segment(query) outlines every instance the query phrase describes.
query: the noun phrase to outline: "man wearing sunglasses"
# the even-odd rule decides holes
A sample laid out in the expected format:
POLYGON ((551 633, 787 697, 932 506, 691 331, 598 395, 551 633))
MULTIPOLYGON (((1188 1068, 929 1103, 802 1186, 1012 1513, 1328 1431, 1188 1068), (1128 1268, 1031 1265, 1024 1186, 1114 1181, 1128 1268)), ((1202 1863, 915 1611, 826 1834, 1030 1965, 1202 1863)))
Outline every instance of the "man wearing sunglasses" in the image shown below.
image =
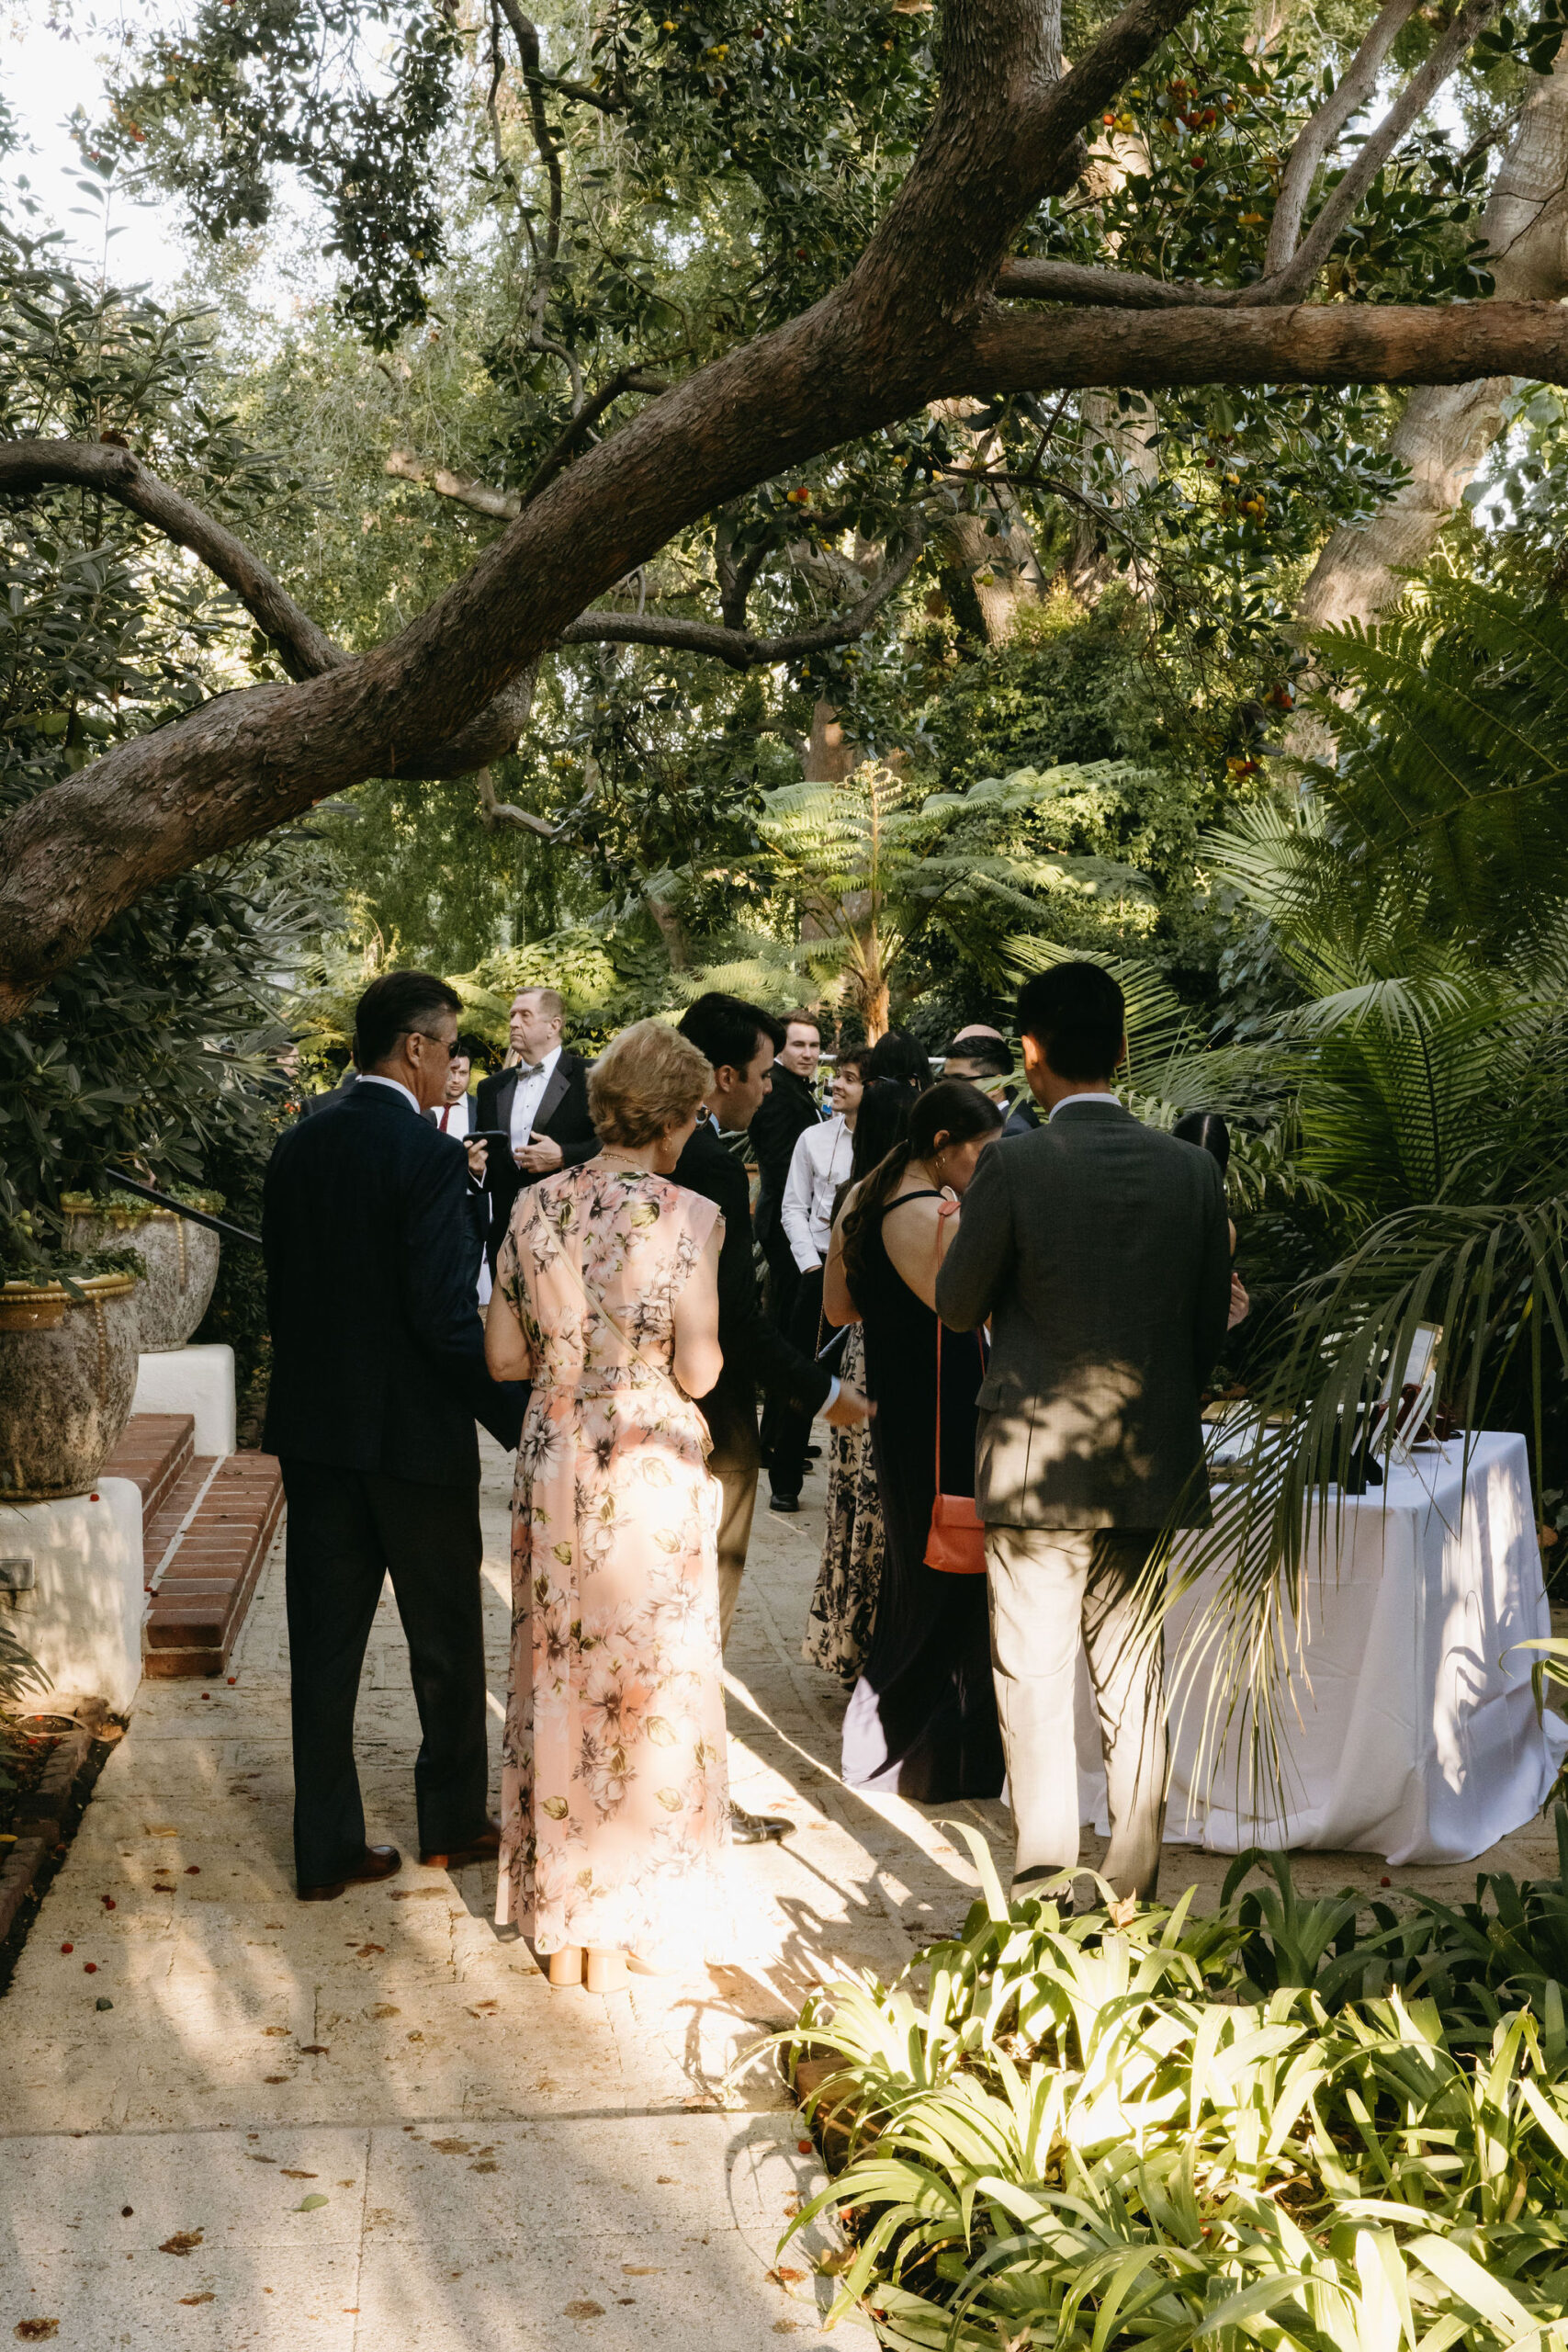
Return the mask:
POLYGON ((445 1100, 461 1000, 434 975, 400 971, 372 982, 356 1007, 354 1090, 280 1136, 266 1174, 263 1223, 273 1353, 264 1447, 280 1459, 288 1505, 287 1587, 295 1783, 295 1856, 300 1898, 331 1900, 348 1883, 388 1877, 400 1866, 395 1846, 368 1846, 354 1753, 354 1717, 363 1657, 385 1577, 389 1573, 408 1645, 423 1736, 415 1770, 421 1861, 449 1868, 495 1853, 499 1832, 487 1814, 489 1777, 481 1617, 477 1418, 506 1446, 516 1446, 527 1389, 489 1379, 475 1295, 481 1239, 469 1212, 465 1148, 423 1115, 445 1100))

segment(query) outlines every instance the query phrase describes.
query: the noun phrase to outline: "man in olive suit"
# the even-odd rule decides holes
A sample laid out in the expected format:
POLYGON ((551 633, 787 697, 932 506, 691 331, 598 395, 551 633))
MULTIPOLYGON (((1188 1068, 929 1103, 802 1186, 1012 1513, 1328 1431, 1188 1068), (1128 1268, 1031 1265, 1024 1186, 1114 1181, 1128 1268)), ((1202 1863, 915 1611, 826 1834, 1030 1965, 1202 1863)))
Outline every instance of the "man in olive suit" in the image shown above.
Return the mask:
POLYGON ((1073 1696, 1080 1634, 1088 1651, 1104 1749, 1112 1838, 1102 1871, 1120 1894, 1152 1897, 1157 1882, 1167 1765, 1161 1643, 1145 1625, 1137 1588, 1163 1529, 1208 1523, 1200 1395, 1224 1338, 1230 1305, 1230 1239, 1220 1170, 1208 1153, 1144 1125, 1117 1100, 1111 1081, 1125 1052, 1123 997, 1114 979, 1098 965, 1069 962, 1029 980, 1020 996, 1019 1021, 1028 1085, 1045 1119, 1035 1131, 1004 1137, 982 1156, 935 1292, 940 1314, 956 1330, 991 1322, 991 1351, 979 1397, 976 1499, 986 1531, 994 1668, 1016 1832, 1015 1890, 1077 1865, 1080 1837, 1073 1696))

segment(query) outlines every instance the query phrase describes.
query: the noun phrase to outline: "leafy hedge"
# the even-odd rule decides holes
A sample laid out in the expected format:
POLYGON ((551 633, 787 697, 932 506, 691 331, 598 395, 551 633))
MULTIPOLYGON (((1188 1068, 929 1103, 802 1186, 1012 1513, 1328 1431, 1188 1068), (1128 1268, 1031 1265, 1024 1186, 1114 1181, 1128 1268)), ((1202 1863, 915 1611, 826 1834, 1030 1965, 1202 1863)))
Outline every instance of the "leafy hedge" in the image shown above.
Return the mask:
POLYGON ((851 2125, 848 2163, 792 2228, 835 2208, 852 2236, 835 2312, 863 2302, 889 2346, 1018 2352, 1032 2346, 1180 2352, 1190 2344, 1441 2352, 1451 2346, 1568 2347, 1568 1811, 1557 1810, 1561 1878, 1533 1883, 1483 1875, 1472 1904, 1368 1902, 1355 1893, 1303 1901, 1281 1856, 1267 1857, 1275 1884, 1234 1896, 1260 1856, 1239 1857, 1215 1914, 1122 1904, 1066 1918, 1053 1901, 1005 1904, 983 1843, 969 1831, 985 1888, 960 1939, 930 1946, 891 1988, 862 1977, 829 1986, 806 2005, 795 2045, 842 2062, 807 2105, 851 2125))

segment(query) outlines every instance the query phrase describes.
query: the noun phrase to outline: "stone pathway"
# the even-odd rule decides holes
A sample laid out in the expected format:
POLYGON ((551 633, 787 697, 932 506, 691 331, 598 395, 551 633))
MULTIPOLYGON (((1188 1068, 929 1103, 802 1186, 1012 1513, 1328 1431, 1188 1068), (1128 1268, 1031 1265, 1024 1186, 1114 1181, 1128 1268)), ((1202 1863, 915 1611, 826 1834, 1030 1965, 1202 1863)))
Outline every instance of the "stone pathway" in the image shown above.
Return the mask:
MULTIPOLYGON (((798 1826, 788 1846, 739 1850, 732 1864, 740 1938, 729 1967, 688 1985, 646 1983, 615 1997, 550 1992, 526 1948, 491 1928, 494 1871, 446 1875, 407 1861, 397 1880, 317 1907, 293 1900, 281 1550, 271 1560, 226 1681, 146 1683, 0 2007, 0 2340, 54 2341, 81 2352, 141 2346, 375 2352, 520 2352, 569 2342, 615 2352, 699 2341, 705 2352, 751 2352, 785 2335, 817 2346, 831 2290, 797 2238, 777 2252, 787 2217, 821 2181, 767 2051, 742 2065, 812 1987, 848 1964, 892 1973, 916 1944, 961 1922, 976 1874, 946 1816, 981 1827, 1006 1863, 1007 1816, 997 1804, 922 1810, 844 1790, 835 1774, 841 1694, 798 1657, 822 1523, 815 1507, 791 1521, 761 1514, 729 1662, 733 1786, 748 1807, 787 1811, 798 1826)), ((413 1713, 400 1634, 389 1598, 374 1633, 358 1722, 370 1835, 412 1849, 413 1713)), ((484 1500, 493 1717, 499 1727, 507 1624, 505 1464, 489 1447, 484 1500)), ((1303 1890, 1379 1883, 1375 1857, 1302 1856, 1303 1890)), ((1225 1860, 1169 1849, 1163 1890, 1216 1897, 1225 1860)), ((1551 1828, 1536 1823, 1487 1859, 1517 1871, 1555 1871, 1551 1828)), ((1400 1872, 1400 1884, 1468 1894, 1477 1866, 1400 1872)), ((871 2346, 866 2331, 849 2325, 832 2342, 871 2346)))

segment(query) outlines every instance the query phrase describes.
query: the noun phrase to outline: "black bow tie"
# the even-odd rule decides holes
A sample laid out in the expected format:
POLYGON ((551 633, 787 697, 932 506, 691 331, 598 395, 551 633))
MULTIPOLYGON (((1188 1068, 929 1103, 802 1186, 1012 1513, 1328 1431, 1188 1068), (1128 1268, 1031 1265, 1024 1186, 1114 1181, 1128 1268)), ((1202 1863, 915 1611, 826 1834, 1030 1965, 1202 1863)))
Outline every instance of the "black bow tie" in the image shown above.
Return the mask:
POLYGON ((518 1076, 523 1077, 532 1077, 543 1074, 545 1065, 541 1063, 532 1065, 525 1063, 518 1065, 518 1076))

